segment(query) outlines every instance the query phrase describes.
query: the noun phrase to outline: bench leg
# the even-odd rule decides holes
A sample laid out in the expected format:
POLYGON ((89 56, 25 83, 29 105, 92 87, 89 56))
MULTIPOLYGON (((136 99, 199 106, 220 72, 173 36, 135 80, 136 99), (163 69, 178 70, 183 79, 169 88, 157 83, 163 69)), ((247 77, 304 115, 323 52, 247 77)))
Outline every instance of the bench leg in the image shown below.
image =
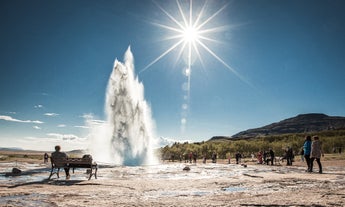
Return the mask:
POLYGON ((59 172, 60 168, 57 168, 57 170, 55 173, 54 170, 56 168, 52 167, 50 174, 48 178, 49 181, 53 175, 56 174, 59 179, 59 172))
POLYGON ((90 180, 93 174, 92 170, 92 166, 90 169, 90 173, 88 181, 89 180, 90 180))
POLYGON ((95 170, 95 174, 93 175, 95 175, 95 179, 97 179, 97 172, 98 168, 96 166, 95 170))
POLYGON ((90 180, 94 174, 95 179, 97 179, 97 169, 98 171, 97 165, 94 169, 94 173, 93 171, 93 167, 90 168, 90 173, 88 181, 89 180, 90 180))

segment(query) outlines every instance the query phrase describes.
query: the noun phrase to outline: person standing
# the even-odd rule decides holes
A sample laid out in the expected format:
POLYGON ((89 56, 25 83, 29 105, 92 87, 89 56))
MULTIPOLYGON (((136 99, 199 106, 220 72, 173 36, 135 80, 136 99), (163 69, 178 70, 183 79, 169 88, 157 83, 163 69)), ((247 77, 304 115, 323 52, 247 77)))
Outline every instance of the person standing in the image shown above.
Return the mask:
POLYGON ((193 163, 195 163, 196 165, 197 159, 197 153, 195 152, 192 153, 193 157, 193 163))
POLYGON ((259 151, 257 155, 258 164, 262 164, 263 162, 263 155, 262 151, 259 151))
POLYGON ((193 153, 191 151, 189 154, 189 163, 192 163, 193 153))
POLYGON ((267 164, 267 152, 265 151, 263 151, 263 163, 266 164, 267 164))
POLYGON ((242 156, 240 152, 237 152, 235 155, 236 160, 236 164, 242 163, 241 162, 241 160, 242 156))
POLYGON ((306 135, 305 140, 303 147, 304 153, 304 157, 306 161, 307 165, 308 168, 307 168, 306 172, 311 172, 311 160, 310 158, 312 140, 311 142, 311 136, 307 136, 306 135))
POLYGON ((274 151, 270 148, 269 152, 270 156, 271 165, 275 164, 274 163, 275 156, 274 151))
POLYGON ((251 154, 251 161, 254 162, 255 160, 255 156, 253 152, 251 154))
POLYGON ((310 172, 314 171, 313 170, 313 163, 315 159, 318 164, 319 169, 319 173, 322 173, 322 166, 320 161, 321 155, 324 156, 324 155, 321 148, 321 144, 318 136, 314 136, 313 139, 311 146, 311 155, 310 168, 310 172))
POLYGON ((292 162, 294 158, 294 154, 292 148, 289 146, 286 151, 287 166, 291 166, 292 164, 292 162))
POLYGON ((228 164, 232 163, 231 162, 231 153, 229 151, 228 158, 228 164))
POLYGON ((46 152, 44 155, 44 163, 47 163, 48 161, 49 156, 46 152))
POLYGON ((212 157, 212 163, 216 163, 217 161, 217 156, 216 152, 213 152, 212 157))

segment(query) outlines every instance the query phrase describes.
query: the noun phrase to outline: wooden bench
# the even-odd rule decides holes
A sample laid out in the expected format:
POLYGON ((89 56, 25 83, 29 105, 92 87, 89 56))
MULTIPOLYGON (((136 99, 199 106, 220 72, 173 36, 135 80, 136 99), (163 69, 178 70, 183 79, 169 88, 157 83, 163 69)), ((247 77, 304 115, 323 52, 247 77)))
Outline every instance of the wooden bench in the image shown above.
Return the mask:
POLYGON ((97 172, 98 168, 97 163, 93 162, 92 161, 92 157, 90 156, 85 156, 82 158, 55 158, 55 159, 51 157, 51 171, 48 180, 49 180, 55 173, 59 179, 59 174, 60 168, 67 168, 71 169, 72 168, 74 174, 75 167, 76 168, 88 168, 89 177, 89 181, 93 175, 97 180, 97 172))

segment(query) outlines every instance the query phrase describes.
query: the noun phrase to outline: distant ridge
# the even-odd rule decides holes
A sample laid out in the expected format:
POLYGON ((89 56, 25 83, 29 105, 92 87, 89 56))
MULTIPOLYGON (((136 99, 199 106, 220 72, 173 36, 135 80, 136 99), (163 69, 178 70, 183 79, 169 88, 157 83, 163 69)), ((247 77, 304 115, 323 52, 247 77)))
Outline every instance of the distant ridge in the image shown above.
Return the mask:
POLYGON ((253 138, 263 136, 272 135, 276 135, 292 133, 300 133, 317 132, 326 130, 330 130, 345 129, 345 117, 335 116, 329 116, 324 114, 318 113, 310 113, 308 114, 301 114, 294 117, 283 120, 279 122, 274 123, 258 128, 250 129, 243 131, 231 136, 231 138, 223 136, 223 137, 219 136, 211 138, 211 140, 228 139, 232 139, 253 138))
POLYGON ((23 151, 23 149, 22 148, 14 147, 0 147, 0 151, 23 151))

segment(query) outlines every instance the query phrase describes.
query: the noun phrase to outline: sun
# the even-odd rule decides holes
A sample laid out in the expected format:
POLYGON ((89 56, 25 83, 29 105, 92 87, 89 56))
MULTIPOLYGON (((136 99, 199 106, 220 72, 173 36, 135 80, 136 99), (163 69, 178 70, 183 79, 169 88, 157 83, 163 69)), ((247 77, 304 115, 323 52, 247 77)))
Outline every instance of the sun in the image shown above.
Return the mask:
POLYGON ((198 41, 199 41, 199 31, 197 30, 198 29, 192 26, 190 26, 186 28, 183 31, 183 36, 184 42, 188 44, 190 43, 194 43, 198 41))

